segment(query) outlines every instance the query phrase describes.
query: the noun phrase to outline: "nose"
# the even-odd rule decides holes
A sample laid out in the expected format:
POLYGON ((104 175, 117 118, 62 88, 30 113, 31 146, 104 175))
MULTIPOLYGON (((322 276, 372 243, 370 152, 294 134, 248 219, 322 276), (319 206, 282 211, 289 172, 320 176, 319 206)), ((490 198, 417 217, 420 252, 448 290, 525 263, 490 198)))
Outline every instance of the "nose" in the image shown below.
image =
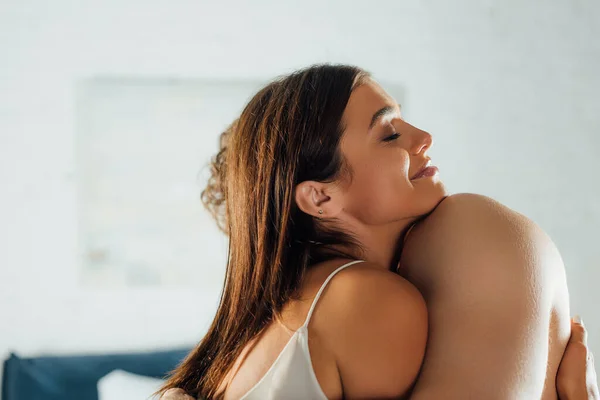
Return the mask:
POLYGON ((425 131, 415 128, 416 129, 413 136, 413 144, 411 150, 414 155, 417 155, 426 151, 432 146, 433 142, 433 138, 431 134, 425 131))

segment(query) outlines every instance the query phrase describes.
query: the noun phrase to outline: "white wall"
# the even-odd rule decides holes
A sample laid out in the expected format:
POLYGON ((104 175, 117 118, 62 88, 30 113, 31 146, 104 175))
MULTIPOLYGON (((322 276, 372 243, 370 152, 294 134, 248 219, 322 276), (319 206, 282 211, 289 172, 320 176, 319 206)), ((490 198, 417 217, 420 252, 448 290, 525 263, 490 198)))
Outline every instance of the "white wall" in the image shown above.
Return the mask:
POLYGON ((200 338, 212 315, 220 287, 202 294, 190 289, 172 290, 93 291, 80 287, 77 278, 76 189, 71 178, 76 171, 74 148, 74 93, 76 80, 97 75, 110 76, 268 79, 311 63, 325 61, 353 63, 371 70, 379 80, 399 83, 407 89, 407 117, 416 125, 433 132, 436 142, 432 153, 451 192, 471 191, 490 195, 534 219, 554 238, 567 265, 573 312, 582 314, 589 330, 592 349, 600 352, 600 318, 594 305, 600 303, 598 226, 600 219, 599 157, 600 3, 594 0, 557 0, 541 2, 509 0, 330 2, 227 2, 119 0, 94 2, 4 0, 0 6, 0 356, 12 349, 26 356, 43 353, 142 349, 190 343, 200 338))

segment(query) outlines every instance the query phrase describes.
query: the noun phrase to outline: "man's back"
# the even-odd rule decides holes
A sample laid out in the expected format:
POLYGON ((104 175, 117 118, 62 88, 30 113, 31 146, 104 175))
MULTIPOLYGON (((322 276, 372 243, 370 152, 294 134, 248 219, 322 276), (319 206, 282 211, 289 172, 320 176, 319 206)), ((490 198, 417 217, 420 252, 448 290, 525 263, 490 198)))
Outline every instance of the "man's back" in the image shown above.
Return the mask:
POLYGON ((427 351, 421 373, 411 398, 484 399, 556 399, 555 376, 570 334, 569 303, 563 263, 556 248, 548 236, 529 219, 484 196, 461 194, 448 197, 422 222, 413 229, 407 239, 400 263, 400 272, 421 291, 427 303, 430 324, 427 351))

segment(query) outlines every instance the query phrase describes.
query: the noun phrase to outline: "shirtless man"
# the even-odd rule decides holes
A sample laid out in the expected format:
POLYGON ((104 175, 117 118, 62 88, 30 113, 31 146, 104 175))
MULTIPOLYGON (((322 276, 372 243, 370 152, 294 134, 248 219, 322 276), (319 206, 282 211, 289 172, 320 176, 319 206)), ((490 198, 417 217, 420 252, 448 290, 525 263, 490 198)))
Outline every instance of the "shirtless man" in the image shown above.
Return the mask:
MULTIPOLYGON (((545 233, 527 218, 484 196, 464 194, 444 197, 435 179, 413 182, 425 160, 425 151, 431 144, 430 135, 398 118, 386 119, 369 135, 369 122, 382 115, 378 110, 396 110, 391 99, 376 83, 368 82, 354 90, 345 109, 347 128, 339 146, 354 174, 349 183, 304 180, 295 189, 297 205, 308 215, 333 220, 357 236, 368 254, 354 257, 369 260, 340 272, 330 283, 316 310, 310 333, 312 360, 306 369, 312 369, 323 392, 329 398, 397 397, 409 393, 413 399, 556 399, 561 388, 583 388, 597 394, 595 379, 585 380, 588 375, 577 367, 561 369, 560 378, 573 373, 578 385, 555 383, 570 335, 568 295, 564 270, 558 251, 545 233), (415 221, 407 222, 411 215, 423 216, 422 208, 427 214, 408 234, 404 234, 415 221), (398 263, 401 277, 389 271, 398 263), (402 250, 396 246, 405 237, 402 250)), ((220 383, 231 400, 248 391, 275 362, 289 337, 273 322, 254 349, 248 344, 248 358, 240 353, 239 362, 220 383)), ((310 266, 299 301, 290 301, 283 310, 283 325, 294 328, 301 324, 316 293, 326 277, 348 260, 337 259, 310 266)), ((193 389, 195 368, 206 360, 194 354, 182 369, 186 378, 172 381, 171 387, 179 386, 178 381, 193 389)), ((565 365, 586 364, 577 350, 565 365)), ((561 400, 586 397, 569 397, 574 391, 562 391, 561 400)), ((566 349, 586 348, 584 344, 566 349)))
POLYGON ((449 399, 557 399, 556 381, 557 371, 570 335, 569 299, 563 263, 554 243, 539 227, 526 217, 489 198, 472 194, 458 194, 445 198, 430 216, 414 227, 407 237, 398 271, 420 290, 427 304, 429 315, 428 345, 422 369, 411 398, 418 399, 444 398, 449 399))
MULTIPOLYGON (((550 238, 532 221, 489 198, 471 194, 460 194, 446 197, 427 218, 413 227, 406 237, 398 272, 416 285, 426 301, 429 314, 429 332, 427 348, 421 372, 409 398, 418 400, 447 399, 552 399, 571 400, 600 399, 591 354, 587 350, 584 327, 574 323, 572 335, 569 314, 569 304, 564 267, 560 256, 550 238), (571 334, 571 343, 565 352, 571 334), (561 369, 557 380, 559 364, 561 369)), ((171 389, 163 396, 163 400, 187 400, 192 398, 179 389, 171 389)))

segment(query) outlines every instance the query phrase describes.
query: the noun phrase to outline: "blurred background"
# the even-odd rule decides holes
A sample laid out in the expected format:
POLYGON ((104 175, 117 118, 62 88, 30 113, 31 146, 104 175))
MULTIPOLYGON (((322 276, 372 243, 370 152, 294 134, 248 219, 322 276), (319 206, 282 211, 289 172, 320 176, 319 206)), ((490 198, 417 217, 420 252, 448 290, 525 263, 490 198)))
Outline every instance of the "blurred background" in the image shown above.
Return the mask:
POLYGON ((208 175, 207 163, 216 152, 218 135, 239 113, 247 100, 263 85, 275 77, 318 62, 351 63, 367 69, 402 105, 405 119, 435 136, 431 154, 450 192, 473 192, 488 195, 535 220, 554 239, 566 264, 572 313, 583 315, 592 351, 600 352, 600 289, 600 178, 600 3, 593 0, 523 1, 519 0, 341 1, 293 1, 213 2, 181 0, 58 1, 2 0, 0 12, 0 357, 26 360, 33 366, 38 358, 152 352, 191 348, 202 337, 214 315, 222 284, 227 242, 198 200, 208 175))

